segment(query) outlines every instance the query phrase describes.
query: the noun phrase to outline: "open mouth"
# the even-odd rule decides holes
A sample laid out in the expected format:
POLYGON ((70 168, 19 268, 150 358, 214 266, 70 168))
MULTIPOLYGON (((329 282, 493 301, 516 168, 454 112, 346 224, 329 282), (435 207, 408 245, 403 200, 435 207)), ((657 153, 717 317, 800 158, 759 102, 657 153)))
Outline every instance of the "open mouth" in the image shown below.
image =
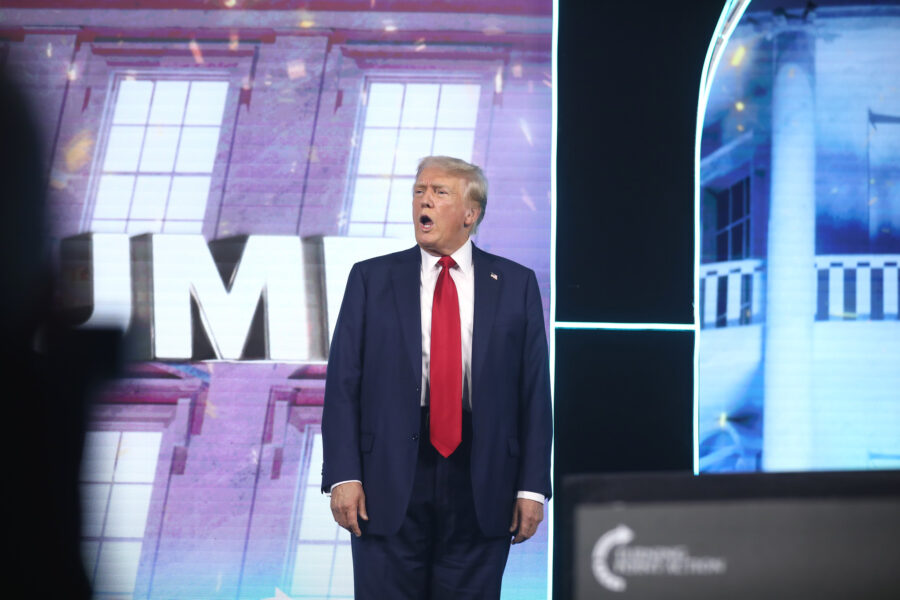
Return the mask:
POLYGON ((431 218, 426 215, 421 215, 419 219, 420 226, 423 232, 429 232, 433 228, 434 224, 431 218))

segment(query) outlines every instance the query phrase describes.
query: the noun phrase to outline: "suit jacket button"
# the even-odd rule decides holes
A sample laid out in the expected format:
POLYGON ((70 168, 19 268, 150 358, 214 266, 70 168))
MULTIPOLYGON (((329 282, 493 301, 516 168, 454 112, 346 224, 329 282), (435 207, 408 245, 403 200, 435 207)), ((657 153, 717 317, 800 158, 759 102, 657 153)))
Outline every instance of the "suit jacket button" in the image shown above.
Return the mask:
POLYGON ((416 433, 412 435, 412 440, 414 441, 418 441, 419 437, 419 435, 420 434, 416 433))

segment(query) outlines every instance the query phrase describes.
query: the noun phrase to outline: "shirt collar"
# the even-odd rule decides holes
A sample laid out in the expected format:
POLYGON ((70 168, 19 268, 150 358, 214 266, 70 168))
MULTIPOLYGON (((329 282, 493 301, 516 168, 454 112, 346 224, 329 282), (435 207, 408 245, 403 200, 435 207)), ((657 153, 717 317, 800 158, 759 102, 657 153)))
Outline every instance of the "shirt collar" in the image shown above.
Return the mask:
MULTIPOLYGON (((470 273, 473 267, 472 248, 471 238, 467 240, 458 250, 450 255, 456 263, 458 268, 464 273, 470 273)), ((422 266, 424 271, 432 270, 436 267, 440 257, 432 255, 420 247, 422 259, 422 266)))

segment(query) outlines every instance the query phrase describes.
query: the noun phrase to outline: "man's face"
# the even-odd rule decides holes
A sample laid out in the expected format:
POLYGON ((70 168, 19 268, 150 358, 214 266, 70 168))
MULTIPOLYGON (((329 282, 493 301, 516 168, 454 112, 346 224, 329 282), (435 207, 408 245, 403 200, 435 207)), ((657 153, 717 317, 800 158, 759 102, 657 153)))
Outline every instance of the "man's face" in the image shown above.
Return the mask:
POLYGON ((449 174, 442 169, 435 167, 426 167, 421 173, 415 182, 413 194, 413 215, 417 244, 432 255, 450 255, 462 246, 468 238, 472 227, 476 222, 480 211, 479 205, 464 198, 466 183, 463 178, 449 174))

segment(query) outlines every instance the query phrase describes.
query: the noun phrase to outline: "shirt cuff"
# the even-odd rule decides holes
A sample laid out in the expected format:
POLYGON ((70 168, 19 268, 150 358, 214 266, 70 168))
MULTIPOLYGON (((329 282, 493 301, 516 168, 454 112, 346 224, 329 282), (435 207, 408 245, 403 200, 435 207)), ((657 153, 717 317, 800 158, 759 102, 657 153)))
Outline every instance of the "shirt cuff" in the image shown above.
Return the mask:
POLYGON ((527 499, 542 503, 545 503, 546 499, 544 495, 537 493, 525 491, 518 491, 517 498, 527 499))
POLYGON ((330 497, 333 492, 335 488, 343 484, 353 482, 360 483, 361 485, 361 481, 357 480, 347 480, 339 482, 338 482, 332 485, 329 491, 325 495, 330 497))

